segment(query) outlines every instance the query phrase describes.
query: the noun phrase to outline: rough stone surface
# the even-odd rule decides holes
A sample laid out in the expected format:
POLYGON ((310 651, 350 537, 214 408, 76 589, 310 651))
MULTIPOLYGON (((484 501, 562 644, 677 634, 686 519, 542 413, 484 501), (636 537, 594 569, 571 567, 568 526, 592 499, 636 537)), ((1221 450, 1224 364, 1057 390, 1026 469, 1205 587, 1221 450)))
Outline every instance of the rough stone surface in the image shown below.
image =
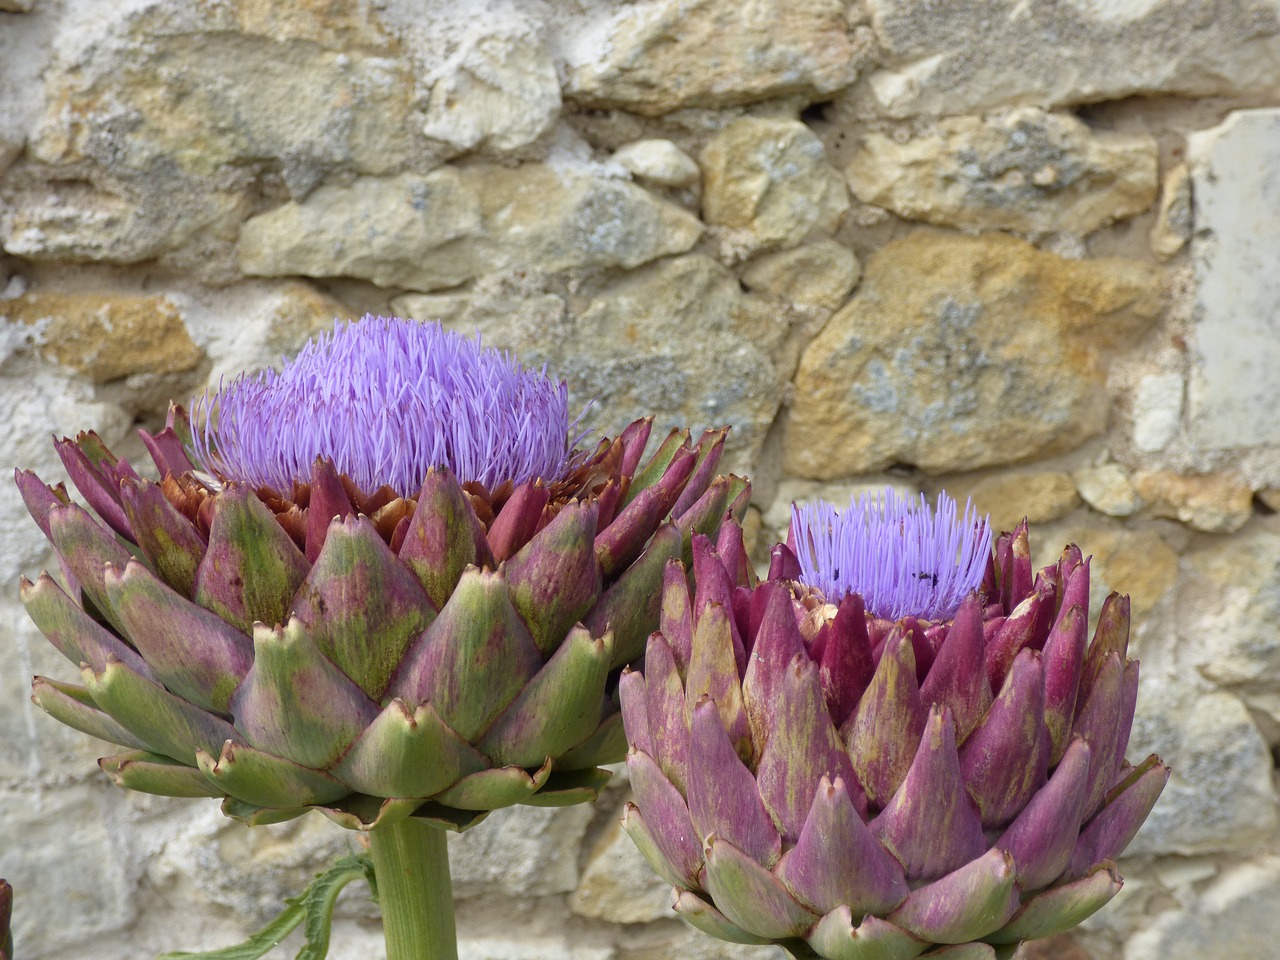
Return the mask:
POLYGON ((99 384, 137 373, 171 373, 192 370, 203 356, 189 335, 177 306, 165 297, 124 296, 100 293, 70 294, 39 292, 0 302, 0 322, 21 323, 31 327, 34 347, 42 357, 82 374, 99 384))
POLYGON ((1161 798, 1128 851, 1130 855, 1175 854, 1185 855, 1227 850, 1250 850, 1277 825, 1277 807, 1270 752, 1241 699, 1221 690, 1190 696, 1186 682, 1169 682, 1154 672, 1143 673, 1130 755, 1139 757, 1149 750, 1158 752, 1174 770, 1161 798))
POLYGON ((803 354, 784 442, 785 457, 800 475, 823 479, 880 469, 901 461, 937 472, 1016 462, 1069 449, 1105 429, 1107 400, 1103 389, 1106 352, 1121 346, 1159 315, 1161 300, 1158 278, 1144 264, 1118 260, 1066 261, 1003 234, 964 238, 919 231, 880 249, 868 263, 860 289, 848 305, 836 314, 803 354))
POLYGON ((1280 638, 1274 626, 1280 619, 1280 531, 1272 519, 1231 540, 1216 539, 1187 555, 1189 574, 1179 606, 1189 635, 1199 640, 1190 652, 1201 674, 1215 683, 1229 686, 1265 684, 1280 672, 1280 638))
POLYGON ((696 162, 672 141, 663 139, 651 139, 631 142, 618 149, 613 155, 612 160, 621 165, 639 179, 662 186, 679 187, 691 186, 699 181, 701 174, 696 162))
POLYGON ((1138 509, 1140 502, 1137 492, 1124 468, 1114 462, 1083 468, 1074 473, 1073 477, 1079 494, 1088 505, 1099 512, 1114 517, 1123 517, 1131 515, 1138 509))
POLYGON ((793 247, 812 233, 833 233, 849 206, 847 191, 839 174, 827 161, 823 144, 807 126, 797 121, 742 117, 708 142, 699 159, 704 179, 703 214, 707 223, 743 232, 745 242, 754 247, 793 247))
POLYGON ((483 823, 462 834, 451 834, 449 838, 451 868, 456 897, 505 895, 510 897, 533 896, 566 893, 576 888, 579 879, 577 849, 593 812, 588 805, 563 808, 513 807, 495 811, 483 823))
POLYGON ((755 0, 730 8, 711 0, 647 0, 619 7, 565 43, 569 72, 566 95, 587 108, 616 107, 651 116, 686 107, 724 107, 794 94, 816 95, 830 93, 854 81, 853 52, 843 5, 837 0, 755 0))
POLYGON ((569 899, 570 909, 581 916, 604 919, 616 923, 636 924, 673 916, 671 887, 656 875, 614 818, 590 852, 579 886, 569 899))
POLYGON ((884 67, 868 78, 877 108, 892 116, 977 112, 1003 105, 1028 103, 1043 107, 1117 99, 1140 94, 1225 95, 1272 92, 1280 78, 1280 20, 1270 0, 1232 0, 1207 6, 1197 0, 1101 2, 1094 0, 961 0, 940 5, 927 5, 904 0, 869 0, 872 24, 884 51, 884 67))
POLYGON ((563 270, 579 267, 633 267, 662 256, 690 249, 703 230, 694 216, 626 181, 532 164, 513 169, 485 165, 384 179, 362 178, 350 186, 323 186, 301 203, 292 202, 246 222, 240 238, 240 264, 247 274, 263 276, 352 276, 383 285, 429 290, 456 285, 480 274, 508 270, 563 270))
POLYGON ((582 405, 592 402, 582 426, 612 435, 632 420, 652 413, 656 432, 677 424, 693 431, 730 424, 725 467, 742 470, 754 462, 781 402, 790 368, 784 348, 790 325, 772 303, 743 292, 733 275, 706 256, 690 255, 658 261, 609 284, 582 306, 568 312, 559 297, 484 291, 463 303, 444 297, 398 302, 468 334, 479 329, 486 343, 515 351, 529 364, 547 363, 570 383, 571 402, 582 405))
POLYGON ((1059 231, 1082 234, 1147 209, 1155 199, 1157 187, 1157 147, 1153 137, 1095 133, 1074 116, 1047 113, 1035 108, 1023 108, 986 118, 966 117, 942 120, 925 133, 903 142, 885 134, 868 134, 846 169, 850 188, 860 201, 888 208, 901 217, 970 230, 1002 229, 1033 233, 1059 231))
POLYGON ((1280 207, 1280 109, 1234 111, 1221 126, 1188 136, 1188 152, 1194 187, 1196 235, 1191 244, 1197 284, 1197 313, 1193 369, 1189 387, 1190 434, 1194 444, 1207 450, 1280 443, 1280 420, 1272 414, 1280 403, 1280 379, 1273 375, 1280 366, 1280 317, 1276 312, 1280 258, 1280 221, 1271 213, 1280 207))
POLYGON ((1171 373, 1145 375, 1138 383, 1133 400, 1133 436, 1135 447, 1141 452, 1152 452, 1164 449, 1176 436, 1180 428, 1183 405, 1184 379, 1180 374, 1171 373))
MULTIPOLYGON (((1081 500, 1071 476, 1061 471, 1010 473, 988 477, 971 486, 965 492, 973 501, 979 511, 989 513, 992 526, 997 530, 1012 530, 1024 516, 1032 524, 1044 523, 1060 519, 1080 505, 1081 500)), ((960 490, 949 490, 955 496, 960 490)))
POLYGON ((1239 475, 1228 473, 1184 476, 1167 471, 1139 471, 1133 478, 1136 491, 1146 504, 1149 511, 1159 516, 1171 516, 1197 530, 1212 533, 1231 533, 1241 528, 1252 516, 1252 489, 1239 475))
POLYGON ((283 11, 253 0, 231 5, 158 4, 113 6, 110 17, 75 12, 45 82, 46 114, 28 149, 33 163, 15 187, 5 250, 32 259, 100 260, 119 263, 146 261, 185 247, 204 251, 233 240, 235 224, 249 212, 251 173, 274 170, 290 194, 303 197, 333 169, 372 174, 386 173, 407 161, 411 82, 405 64, 391 56, 390 40, 373 19, 327 15, 318 4, 295 5, 283 11))
POLYGON ((131 881, 119 857, 102 855, 113 848, 111 806, 101 784, 93 786, 79 784, 21 794, 0 794, 0 824, 7 839, 3 856, 5 876, 17 891, 13 921, 14 945, 31 943, 46 956, 85 956, 94 936, 126 928, 134 919, 136 907, 131 896, 131 881), (73 824, 78 842, 67 847, 61 839, 73 824), (47 855, 54 848, 60 852, 56 858, 47 855), (20 837, 23 842, 15 845, 11 840, 20 837))
POLYGON ((1131 621, 1138 627, 1143 627, 1154 612, 1165 605, 1178 581, 1179 556, 1154 529, 1144 526, 1126 527, 1112 520, 1081 511, 1068 515, 1058 522, 1044 524, 1031 529, 1031 545, 1037 569, 1057 560, 1063 547, 1069 543, 1078 543, 1086 556, 1092 555, 1091 576, 1091 617, 1095 619, 1102 601, 1112 590, 1131 596, 1131 621))
POLYGON ((1187 911, 1167 911, 1158 916, 1149 928, 1140 932, 1125 945, 1124 960, 1192 960, 1206 956, 1220 956, 1251 960, 1263 960, 1274 955, 1276 942, 1280 941, 1280 913, 1274 907, 1280 899, 1280 857, 1264 856, 1257 860, 1234 867, 1213 882, 1193 900, 1187 911))
POLYGON ((795 303, 835 310, 843 304, 861 276, 861 267, 852 251, 834 240, 821 240, 794 249, 760 256, 750 262, 743 271, 742 282, 748 289, 795 303))
POLYGON ((1193 227, 1193 218, 1191 177, 1185 164, 1179 164, 1165 175, 1162 186, 1156 221, 1152 226, 1149 240, 1152 250, 1159 259, 1168 260, 1182 249, 1190 238, 1193 227))
POLYGON ((460 150, 487 148, 499 151, 515 149, 527 145, 551 129, 560 114, 561 96, 554 62, 546 47, 527 31, 496 31, 464 36, 449 64, 449 69, 432 85, 423 131, 427 137, 443 141, 460 150))

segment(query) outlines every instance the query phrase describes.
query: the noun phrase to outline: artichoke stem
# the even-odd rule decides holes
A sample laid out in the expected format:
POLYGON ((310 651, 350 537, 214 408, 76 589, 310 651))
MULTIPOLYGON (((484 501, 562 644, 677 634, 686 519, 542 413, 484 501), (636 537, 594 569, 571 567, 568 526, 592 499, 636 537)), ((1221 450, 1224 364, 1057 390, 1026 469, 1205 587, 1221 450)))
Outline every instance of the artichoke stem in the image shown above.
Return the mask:
POLYGON ((451 882, 445 831, 410 816, 399 822, 370 831, 370 848, 376 875, 388 960, 458 960, 451 882))

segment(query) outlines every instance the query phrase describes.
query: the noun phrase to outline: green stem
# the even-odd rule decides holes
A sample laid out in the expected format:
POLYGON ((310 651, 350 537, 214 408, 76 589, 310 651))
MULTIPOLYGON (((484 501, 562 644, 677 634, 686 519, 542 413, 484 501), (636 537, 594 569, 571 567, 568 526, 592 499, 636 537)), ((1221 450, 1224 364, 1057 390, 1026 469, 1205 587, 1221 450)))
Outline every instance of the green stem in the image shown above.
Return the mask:
POLYGON ((458 960, 451 884, 445 831, 410 816, 399 822, 372 830, 369 835, 381 909, 388 960, 458 960))

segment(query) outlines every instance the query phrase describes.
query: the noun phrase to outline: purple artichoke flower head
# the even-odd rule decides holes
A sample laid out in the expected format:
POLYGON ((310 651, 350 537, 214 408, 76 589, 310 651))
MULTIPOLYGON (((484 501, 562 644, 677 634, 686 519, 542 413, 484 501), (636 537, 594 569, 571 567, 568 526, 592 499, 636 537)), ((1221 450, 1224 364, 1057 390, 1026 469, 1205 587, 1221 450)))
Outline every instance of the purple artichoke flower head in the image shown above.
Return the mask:
POLYGON ((691 569, 672 559, 665 570, 660 628, 648 640, 643 673, 625 671, 619 683, 633 799, 622 824, 654 869, 675 887, 675 912, 703 931, 737 943, 779 943, 798 957, 1007 960, 1020 942, 1063 932, 1101 908, 1122 886, 1115 862, 1160 796, 1170 771, 1155 755, 1135 765, 1125 759, 1137 696, 1138 662, 1128 659, 1129 599, 1112 593, 1102 604, 1089 642, 1089 561, 1074 544, 1035 574, 1025 524, 996 538, 972 508, 941 497, 934 508, 887 493, 857 500, 843 514, 824 504, 794 510, 790 544, 773 547, 768 579, 756 581, 737 525, 723 524, 716 538, 694 537, 691 569))
POLYGON ((990 556, 992 537, 988 518, 980 518, 971 502, 967 502, 961 515, 956 501, 942 492, 931 509, 922 493, 918 499, 908 499, 889 487, 880 492, 856 495, 843 513, 824 500, 792 507, 791 542, 800 566, 799 580, 812 587, 818 587, 833 604, 849 594, 860 594, 867 612, 891 621, 910 615, 927 620, 952 619, 964 598, 981 585, 990 556))
POLYGON ((193 456, 198 463, 219 476, 283 490, 308 481, 316 458, 331 457, 336 469, 367 491, 387 484, 402 497, 417 493, 429 468, 446 466, 463 482, 474 481, 492 488, 505 481, 558 480, 567 469, 572 443, 567 384, 542 372, 525 370, 515 358, 431 323, 368 315, 358 322, 336 322, 332 332, 309 342, 283 370, 241 374, 215 392, 193 399, 193 456))
POLYGON ((743 478, 716 475, 728 428, 706 431, 697 442, 678 428, 651 446, 651 418, 630 423, 617 437, 577 450, 565 383, 433 325, 368 316, 333 328, 278 372, 241 376, 195 402, 196 429, 182 407, 172 406, 164 430, 142 436, 160 480, 145 479, 91 432, 55 443, 64 467, 96 516, 27 470, 15 477, 28 509, 57 552, 62 582, 47 573, 21 583, 21 596, 35 625, 79 670, 83 686, 37 676, 33 700, 57 720, 124 749, 99 764, 120 786, 160 795, 222 798, 225 814, 252 823, 279 822, 314 809, 355 830, 411 815, 462 830, 501 806, 590 801, 626 751, 616 689, 621 668, 639 659, 658 622, 664 564, 745 511, 751 488, 743 478))

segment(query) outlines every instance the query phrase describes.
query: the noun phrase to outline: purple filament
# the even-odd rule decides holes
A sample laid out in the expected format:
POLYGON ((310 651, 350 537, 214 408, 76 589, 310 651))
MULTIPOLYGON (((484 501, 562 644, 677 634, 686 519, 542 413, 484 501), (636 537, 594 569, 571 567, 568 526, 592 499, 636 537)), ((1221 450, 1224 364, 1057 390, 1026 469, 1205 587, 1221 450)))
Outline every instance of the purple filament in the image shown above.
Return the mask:
POLYGON ((851 593, 860 594, 869 612, 892 621, 909 615, 932 621, 951 618, 964 598, 981 584, 992 548, 990 523, 967 501, 961 517, 955 500, 940 493, 935 508, 930 508, 922 493, 918 500, 908 500, 889 487, 877 494, 863 493, 842 513, 825 501, 792 506, 792 541, 801 569, 801 581, 822 591, 832 603, 851 593))
POLYGON ((448 466, 461 481, 477 481, 491 488, 505 481, 556 480, 563 474, 572 449, 567 385, 540 372, 524 370, 514 357, 429 323, 368 315, 357 322, 336 322, 333 331, 311 341, 278 373, 273 370, 241 375, 192 401, 194 458, 202 467, 225 478, 288 491, 294 481, 307 482, 316 457, 328 457, 365 492, 387 484, 402 496, 416 495, 429 467, 448 466))

